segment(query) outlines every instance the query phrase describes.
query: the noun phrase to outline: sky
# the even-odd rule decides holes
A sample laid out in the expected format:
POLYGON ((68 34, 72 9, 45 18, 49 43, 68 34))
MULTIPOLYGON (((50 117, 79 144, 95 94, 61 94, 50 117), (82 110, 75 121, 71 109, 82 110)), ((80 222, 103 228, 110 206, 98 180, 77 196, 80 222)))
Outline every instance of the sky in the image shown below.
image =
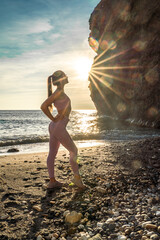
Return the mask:
POLYGON ((94 105, 90 97, 90 93, 88 87, 89 84, 87 74, 90 69, 95 53, 89 46, 88 42, 89 30, 89 22, 90 15, 100 0, 11 0, 1 0, 0 15, 0 27, 1 31, 0 44, 0 110, 21 109, 40 109, 41 104, 47 97, 47 77, 57 70, 62 70, 68 75, 69 83, 65 86, 65 90, 71 99, 72 103, 72 109, 95 109, 94 105))

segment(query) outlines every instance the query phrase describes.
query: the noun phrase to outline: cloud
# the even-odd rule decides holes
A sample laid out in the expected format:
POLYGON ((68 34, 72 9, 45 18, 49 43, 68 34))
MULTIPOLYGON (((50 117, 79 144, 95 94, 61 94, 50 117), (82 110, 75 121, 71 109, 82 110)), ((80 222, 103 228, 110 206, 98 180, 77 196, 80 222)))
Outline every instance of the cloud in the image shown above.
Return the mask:
POLYGON ((45 41, 41 39, 37 39, 33 42, 37 45, 42 45, 46 42, 45 41))
POLYGON ((50 40, 54 40, 63 36, 59 33, 53 33, 55 34, 51 34, 49 37, 50 40))
POLYGON ((53 31, 53 26, 49 23, 49 19, 38 19, 32 20, 32 19, 30 20, 21 22, 17 22, 16 25, 16 34, 21 35, 37 34, 39 33, 46 32, 50 31, 52 29, 53 31))
POLYGON ((54 26, 52 26, 48 19, 36 19, 34 20, 29 20, 27 21, 23 20, 19 22, 14 22, 14 24, 6 27, 2 32, 0 40, 0 46, 1 52, 0 56, 14 57, 23 53, 24 52, 33 50, 39 47, 43 46, 48 43, 48 38, 44 36, 46 35, 50 35, 49 31, 50 32, 54 32, 54 26))

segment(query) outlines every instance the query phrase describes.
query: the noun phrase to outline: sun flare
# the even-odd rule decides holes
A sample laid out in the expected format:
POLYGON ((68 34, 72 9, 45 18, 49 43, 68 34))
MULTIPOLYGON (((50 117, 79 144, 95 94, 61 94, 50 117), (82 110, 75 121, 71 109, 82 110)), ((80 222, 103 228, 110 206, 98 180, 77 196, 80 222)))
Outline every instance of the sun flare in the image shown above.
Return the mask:
POLYGON ((75 62, 75 69, 77 73, 79 78, 82 80, 84 80, 84 81, 88 79, 89 72, 90 72, 93 61, 92 59, 85 57, 80 57, 82 58, 78 58, 75 62))

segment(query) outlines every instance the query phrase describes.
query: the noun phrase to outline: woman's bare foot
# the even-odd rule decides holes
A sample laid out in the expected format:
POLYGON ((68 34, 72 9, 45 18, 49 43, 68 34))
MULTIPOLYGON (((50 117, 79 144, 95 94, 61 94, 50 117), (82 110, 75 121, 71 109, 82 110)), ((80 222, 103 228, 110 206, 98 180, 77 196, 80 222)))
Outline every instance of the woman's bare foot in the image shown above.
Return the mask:
POLYGON ((82 182, 80 175, 76 174, 75 174, 73 179, 72 182, 78 187, 82 189, 86 188, 84 184, 82 182))
POLYGON ((56 181, 50 181, 47 187, 47 189, 59 188, 63 186, 63 183, 60 182, 55 180, 56 181))

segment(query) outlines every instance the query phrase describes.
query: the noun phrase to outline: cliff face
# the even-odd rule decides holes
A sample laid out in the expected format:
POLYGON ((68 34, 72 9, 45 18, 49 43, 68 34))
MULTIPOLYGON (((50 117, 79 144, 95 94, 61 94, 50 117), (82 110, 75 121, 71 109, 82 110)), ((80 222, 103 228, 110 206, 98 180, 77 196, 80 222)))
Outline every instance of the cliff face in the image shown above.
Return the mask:
POLYGON ((159 76, 160 71, 159 67, 160 53, 160 0, 154 0, 101 0, 92 13, 89 21, 90 25, 90 30, 89 43, 92 48, 97 54, 94 60, 89 77, 90 82, 89 86, 91 93, 91 97, 99 113, 125 120, 127 119, 141 126, 160 127, 160 80, 159 76))

